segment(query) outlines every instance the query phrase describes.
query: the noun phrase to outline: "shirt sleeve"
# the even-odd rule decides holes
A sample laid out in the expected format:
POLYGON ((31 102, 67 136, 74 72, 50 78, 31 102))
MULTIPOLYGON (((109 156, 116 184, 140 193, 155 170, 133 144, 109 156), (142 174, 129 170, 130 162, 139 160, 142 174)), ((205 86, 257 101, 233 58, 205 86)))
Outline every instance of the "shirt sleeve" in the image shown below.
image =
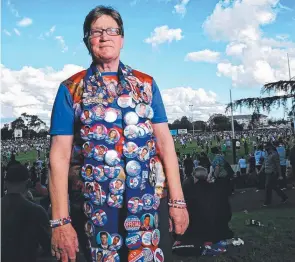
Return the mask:
POLYGON ((157 123, 167 123, 168 121, 162 98, 158 87, 155 81, 153 79, 152 88, 153 96, 151 105, 154 112, 154 116, 152 119, 152 123, 156 124, 157 123))
POLYGON ((51 120, 50 135, 73 135, 74 133, 74 115, 73 100, 71 95, 69 91, 65 85, 61 84, 58 90, 53 107, 52 111, 51 120))

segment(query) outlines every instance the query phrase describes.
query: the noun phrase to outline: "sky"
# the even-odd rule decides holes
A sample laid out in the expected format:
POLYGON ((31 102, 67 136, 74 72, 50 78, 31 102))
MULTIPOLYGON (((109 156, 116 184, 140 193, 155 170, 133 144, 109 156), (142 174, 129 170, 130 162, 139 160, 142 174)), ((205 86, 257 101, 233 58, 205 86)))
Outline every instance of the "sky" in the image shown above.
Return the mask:
MULTIPOLYGON (((52 107, 59 84, 73 74, 89 67, 91 59, 83 43, 83 25, 85 17, 92 8, 99 4, 111 6, 118 10, 123 18, 125 33, 124 46, 121 52, 121 60, 133 68, 153 76, 160 89, 170 123, 185 115, 196 120, 207 120, 212 114, 225 112, 225 107, 229 100, 229 90, 232 89, 233 100, 248 97, 260 96, 261 87, 268 82, 289 79, 287 53, 289 54, 291 75, 295 77, 295 0, 289 0, 123 0, 107 0, 103 1, 85 0, 62 1, 58 0, 2 0, 1 15, 1 124, 13 120, 24 112, 37 115, 49 125, 52 107)), ((283 110, 275 108, 267 115, 271 117, 283 117, 283 110)), ((234 114, 252 113, 246 109, 237 109, 234 114)))

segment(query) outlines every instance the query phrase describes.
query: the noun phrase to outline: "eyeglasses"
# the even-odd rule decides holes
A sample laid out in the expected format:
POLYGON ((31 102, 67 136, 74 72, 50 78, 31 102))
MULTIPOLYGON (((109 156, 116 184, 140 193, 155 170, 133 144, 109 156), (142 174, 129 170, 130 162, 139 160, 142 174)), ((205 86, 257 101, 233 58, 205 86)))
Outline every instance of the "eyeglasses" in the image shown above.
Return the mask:
POLYGON ((95 29, 90 31, 90 36, 91 38, 98 37, 102 36, 104 31, 109 35, 112 36, 116 36, 121 35, 121 29, 117 28, 109 28, 105 29, 95 29))

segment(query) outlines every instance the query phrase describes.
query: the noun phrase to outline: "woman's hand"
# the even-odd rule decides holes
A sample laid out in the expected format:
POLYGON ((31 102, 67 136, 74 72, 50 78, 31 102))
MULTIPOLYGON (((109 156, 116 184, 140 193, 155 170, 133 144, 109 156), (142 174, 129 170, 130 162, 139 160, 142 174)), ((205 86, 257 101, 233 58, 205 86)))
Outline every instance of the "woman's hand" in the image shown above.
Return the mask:
POLYGON ((183 235, 187 229, 189 224, 189 218, 188 214, 187 209, 183 209, 170 207, 169 209, 169 213, 173 224, 174 230, 176 234, 183 235))

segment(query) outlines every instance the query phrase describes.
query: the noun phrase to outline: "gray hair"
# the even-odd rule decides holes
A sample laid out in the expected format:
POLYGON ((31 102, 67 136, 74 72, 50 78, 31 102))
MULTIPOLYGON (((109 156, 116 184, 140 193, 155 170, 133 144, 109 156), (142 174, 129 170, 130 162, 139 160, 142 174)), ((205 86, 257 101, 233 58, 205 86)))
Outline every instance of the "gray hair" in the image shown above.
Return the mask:
POLYGON ((201 166, 199 166, 195 168, 192 174, 192 175, 195 181, 196 180, 207 180, 208 174, 207 169, 201 166))

